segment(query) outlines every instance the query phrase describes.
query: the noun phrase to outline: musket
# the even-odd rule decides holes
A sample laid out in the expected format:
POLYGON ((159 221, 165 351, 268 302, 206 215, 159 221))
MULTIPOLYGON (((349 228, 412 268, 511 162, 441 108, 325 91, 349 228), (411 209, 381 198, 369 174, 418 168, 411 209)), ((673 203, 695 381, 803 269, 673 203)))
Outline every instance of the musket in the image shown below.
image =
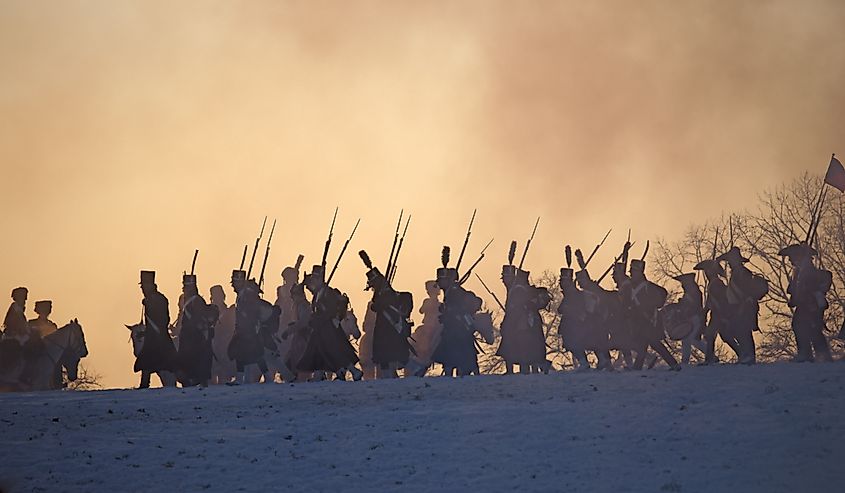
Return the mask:
POLYGON ((325 272, 326 263, 328 254, 332 240, 333 235, 333 231, 335 224, 338 212, 338 206, 336 208, 330 228, 327 240, 326 241, 322 258, 321 264, 323 268, 323 272, 325 272))
POLYGON ((245 261, 248 249, 248 245, 246 245, 245 244, 243 253, 242 258, 240 265, 239 270, 243 270, 244 269, 245 261))
POLYGON ((504 306, 493 291, 488 287, 481 277, 477 274, 475 274, 476 278, 479 280, 482 285, 493 298, 497 303, 502 310, 505 311, 505 307, 504 306))
POLYGON ((247 279, 250 279, 252 270, 259 245, 260 241, 263 237, 263 234, 266 226, 267 216, 265 216, 258 238, 256 239, 249 266, 247 273, 247 279))
MULTIPOLYGON (((623 253, 624 253, 620 261, 626 264, 626 268, 627 268, 628 260, 628 251, 623 248, 623 253)), ((629 227, 627 239, 625 244, 627 245, 631 245, 631 230, 629 227)), ((630 249, 630 246, 627 248, 630 249)))
POLYGON ((345 252, 355 233, 360 223, 361 219, 359 218, 356 223, 349 237, 345 242, 328 278, 327 279, 326 284, 328 285, 333 277, 345 252))
POLYGON ((587 259, 585 263, 585 267, 589 264, 592 259, 599 249, 601 248, 612 231, 612 228, 609 230, 601 241, 594 249, 590 255, 587 259))
POLYGON ((406 224, 399 242, 398 248, 397 248, 394 260, 392 267, 392 270, 387 277, 389 283, 393 284, 392 283, 396 273, 398 265, 398 261, 400 254, 407 232, 411 218, 410 214, 406 220, 406 224))
POLYGON ((644 250, 644 251, 640 260, 645 260, 646 257, 649 250, 650 245, 650 241, 648 239, 647 241, 644 250))
POLYGON ((615 257, 614 261, 606 271, 596 280, 596 284, 599 284, 612 270, 616 263, 617 263, 628 255, 628 251, 636 244, 636 242, 630 243, 631 242, 626 242, 622 252, 619 256, 615 257))
POLYGON ((474 222, 475 216, 476 218, 477 209, 474 209, 467 231, 467 232, 455 269, 459 271, 460 266, 471 235, 471 229, 474 222))
POLYGON ((399 238, 399 232, 404 212, 404 209, 401 209, 395 232, 394 240, 392 246, 387 265, 385 271, 385 276, 389 275, 393 267, 394 256, 397 245, 399 238))
POLYGON ((538 216, 537 220, 534 227, 531 235, 527 242, 523 252, 522 257, 519 264, 518 269, 522 269, 525 258, 529 249, 531 243, 536 233, 537 228, 539 223, 540 217, 538 216))
POLYGON ((470 275, 475 267, 482 261, 485 256, 485 253, 487 249, 492 243, 495 240, 492 238, 485 246, 482 250, 478 258, 470 267, 464 275, 460 278, 459 284, 463 284, 468 280, 470 275))
POLYGON ((191 271, 191 275, 194 275, 195 273, 195 268, 198 255, 199 251, 200 250, 196 249, 193 257, 191 271))
POLYGON ((271 242, 273 237, 276 224, 276 220, 274 218, 274 222, 271 228, 271 231, 269 235, 268 240, 266 247, 265 254, 259 278, 259 282, 258 285, 260 290, 262 287, 268 259, 269 255, 271 242))

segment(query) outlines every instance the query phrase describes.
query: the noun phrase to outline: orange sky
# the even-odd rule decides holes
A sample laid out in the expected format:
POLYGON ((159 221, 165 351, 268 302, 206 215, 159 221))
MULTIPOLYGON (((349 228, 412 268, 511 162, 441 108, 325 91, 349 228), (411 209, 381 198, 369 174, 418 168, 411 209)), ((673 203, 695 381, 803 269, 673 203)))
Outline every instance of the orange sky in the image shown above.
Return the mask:
POLYGON ((182 271, 189 268, 194 247, 201 250, 198 268, 203 293, 214 283, 225 284, 246 243, 252 243, 265 213, 280 220, 269 263, 270 300, 281 268, 303 252, 307 265, 318 262, 332 210, 340 204, 335 253, 357 217, 363 222, 335 281, 361 313, 366 299, 364 269, 354 252, 365 247, 383 267, 400 207, 414 215, 395 285, 414 291, 419 303, 445 243, 458 252, 471 209, 480 209, 468 255, 473 258, 491 236, 497 239, 479 271, 493 286, 511 238, 524 242, 537 215, 543 218, 526 265, 532 272, 559 268, 566 241, 589 250, 610 226, 617 229, 596 261, 608 264, 630 225, 637 239, 678 235, 689 222, 754 205, 755 192, 808 171, 822 172, 832 151, 845 152, 845 3, 839 1, 367 2, 5 1, 0 2, 0 135, 4 254, 0 260, 0 290, 26 284, 33 300, 51 298, 57 323, 78 316, 86 330, 91 354, 87 361, 111 387, 137 384, 124 323, 135 321, 140 314, 139 269, 157 269, 161 288, 175 306, 182 271))

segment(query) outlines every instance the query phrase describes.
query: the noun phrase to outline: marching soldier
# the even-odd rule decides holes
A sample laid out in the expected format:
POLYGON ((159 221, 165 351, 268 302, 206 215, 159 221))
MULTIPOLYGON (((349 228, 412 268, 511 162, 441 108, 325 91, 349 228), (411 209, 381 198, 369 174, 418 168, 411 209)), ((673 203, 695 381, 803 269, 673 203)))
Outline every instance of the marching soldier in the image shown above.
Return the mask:
POLYGON ((729 305, 727 299, 727 287, 724 281, 725 271, 717 260, 706 259, 696 265, 693 270, 703 271, 707 281, 706 301, 704 308, 706 317, 709 312, 709 318, 705 329, 704 338, 706 344, 705 357, 705 364, 710 364, 718 362, 715 352, 715 344, 717 335, 736 353, 738 360, 740 356, 739 347, 736 338, 728 336, 727 329, 730 316, 729 305))
POLYGON ((236 379, 233 384, 248 383, 245 372, 254 364, 263 375, 269 371, 264 358, 264 347, 259 334, 260 324, 260 295, 258 287, 254 281, 246 280, 246 272, 242 270, 233 270, 231 284, 237 296, 235 307, 235 330, 227 350, 228 357, 236 362, 236 379))
POLYGON ((586 300, 583 292, 575 285, 574 270, 568 267, 560 268, 559 283, 563 297, 557 309, 560 319, 558 332, 562 339, 564 347, 571 352, 573 359, 577 364, 580 371, 588 370, 590 366, 585 349, 588 344, 589 329, 587 318, 586 300))
POLYGON ((622 297, 631 325, 633 334, 639 343, 638 353, 633 368, 641 371, 649 346, 674 370, 679 370, 680 366, 664 344, 664 336, 662 327, 658 324, 657 312, 665 303, 668 293, 664 288, 648 280, 645 275, 645 260, 632 259, 630 265, 630 284, 622 293, 622 297))
POLYGON ((792 245, 781 250, 778 255, 788 258, 793 268, 793 273, 787 290, 789 297, 788 305, 794 308, 792 327, 796 340, 797 354, 793 361, 797 362, 816 361, 832 361, 829 345, 823 333, 825 326, 824 315, 828 306, 826 295, 832 285, 832 272, 817 268, 813 262, 813 257, 818 255, 817 251, 807 244, 801 243, 792 245))
POLYGON ((290 340, 288 351, 285 359, 285 363, 289 369, 296 373, 295 381, 307 381, 311 373, 309 372, 298 370, 297 365, 305 352, 312 332, 310 322, 312 312, 311 305, 306 296, 304 283, 296 283, 291 290, 291 299, 293 303, 294 313, 292 319, 282 333, 282 339, 290 340))
MULTIPOLYGON (((291 290, 299 283, 299 267, 284 267, 281 273, 282 283, 277 289, 277 296, 275 304, 280 309, 279 328, 279 333, 283 334, 291 324, 296 321, 296 305, 291 290)), ((282 358, 286 360, 290 347, 291 338, 283 337, 277 340, 277 349, 282 358)))
POLYGON ((701 333, 704 326, 704 306, 703 295, 696 281, 696 273, 686 273, 672 278, 681 284, 684 293, 678 303, 683 320, 688 323, 691 330, 682 340, 682 356, 681 365, 688 365, 690 361, 693 345, 705 354, 707 350, 706 343, 701 340, 701 333))
POLYGON ((234 306, 229 306, 226 302, 226 293, 221 285, 216 285, 211 287, 209 292, 211 304, 215 306, 219 315, 217 322, 213 328, 212 348, 213 352, 212 375, 212 383, 219 384, 230 382, 235 376, 235 364, 227 357, 227 348, 233 336, 235 323, 235 313, 234 306))
POLYGON ((11 295, 13 301, 8 310, 4 320, 4 331, 2 335, 4 339, 17 339, 19 343, 23 344, 29 338, 29 327, 25 313, 28 290, 24 287, 19 287, 12 290, 11 295))
POLYGON ((729 306, 730 317, 727 328, 728 335, 736 340, 739 350, 739 362, 743 364, 754 364, 756 360, 753 332, 758 329, 759 300, 763 298, 768 291, 768 286, 765 279, 752 273, 745 265, 749 260, 742 255, 738 247, 734 246, 716 260, 727 262, 730 267, 730 277, 727 287, 727 298, 729 306))
POLYGON ((609 334, 608 313, 602 303, 607 293, 592 279, 585 268, 575 274, 576 280, 584 298, 586 330, 586 344, 585 349, 592 351, 597 357, 597 369, 611 370, 613 367, 609 349, 610 347, 609 334))
POLYGON ((341 320, 345 317, 349 302, 348 298, 338 290, 325 284, 323 265, 314 265, 311 273, 305 276, 304 285, 312 295, 312 314, 310 319, 311 335, 304 353, 297 365, 298 371, 317 372, 318 380, 326 372, 335 373, 338 380, 345 380, 347 372, 351 373, 354 381, 360 380, 363 374, 356 366, 358 358, 353 347, 340 325, 341 320))
POLYGON ((360 365, 363 372, 363 380, 372 380, 380 377, 380 373, 373 361, 373 344, 374 330, 376 323, 376 314, 373 310, 373 300, 367 302, 367 306, 362 324, 362 335, 358 342, 358 349, 360 365))
POLYGON ((450 251, 448 247, 444 247, 442 257, 443 267, 437 269, 437 279, 438 285, 444 293, 440 319, 443 328, 440 342, 434 352, 433 360, 443 366, 445 375, 451 376, 455 373, 459 376, 469 375, 478 372, 477 350, 475 346, 475 338, 474 315, 482 305, 482 301, 473 293, 463 288, 458 281, 458 271, 454 268, 448 268, 450 251))
POLYGON ((412 341, 415 355, 411 356, 405 375, 423 376, 431 364, 433 352, 440 338, 442 327, 439 320, 441 302, 439 296, 440 289, 436 281, 430 280, 425 283, 427 298, 423 300, 418 312, 422 315, 422 323, 414 330, 412 341))
POLYGON ((171 383, 162 378, 162 372, 175 372, 177 365, 177 353, 172 339, 168 331, 170 322, 169 303, 167 299, 157 288, 154 271, 141 271, 141 289, 144 296, 143 300, 144 342, 143 347, 136 359, 133 371, 142 373, 140 388, 149 388, 152 373, 157 373, 163 385, 175 385, 175 381, 171 383))
POLYGON ((626 263, 618 262, 613 265, 611 276, 616 288, 608 293, 604 300, 603 304, 607 314, 607 322, 610 339, 610 347, 617 350, 627 369, 633 369, 633 360, 632 351, 639 349, 632 331, 632 327, 626 315, 625 305, 623 303, 622 293, 630 289, 630 279, 626 272, 626 263))
POLYGON ((214 356, 212 343, 214 335, 214 327, 220 316, 217 305, 207 304, 198 291, 196 275, 186 273, 183 277, 183 306, 181 323, 180 340, 178 351, 181 374, 181 382, 183 387, 196 385, 207 386, 211 378, 212 364, 214 356))
POLYGON ((370 308, 376 315, 375 324, 373 328, 373 342, 372 359, 374 364, 379 366, 381 378, 397 378, 397 368, 404 368, 408 362, 411 349, 409 341, 411 325, 410 314, 413 307, 413 299, 411 293, 405 292, 397 292, 390 284, 386 278, 377 268, 373 267, 366 252, 362 250, 359 254, 369 268, 366 274, 367 278, 367 289, 373 289, 372 304, 370 308))
POLYGON ((529 363, 524 355, 525 351, 526 341, 520 339, 525 339, 528 335, 528 286, 518 280, 517 267, 510 263, 502 266, 501 279, 506 290, 505 309, 504 317, 500 325, 501 341, 496 355, 503 357, 506 367, 506 374, 514 373, 514 365, 519 365, 520 373, 528 373, 529 363))

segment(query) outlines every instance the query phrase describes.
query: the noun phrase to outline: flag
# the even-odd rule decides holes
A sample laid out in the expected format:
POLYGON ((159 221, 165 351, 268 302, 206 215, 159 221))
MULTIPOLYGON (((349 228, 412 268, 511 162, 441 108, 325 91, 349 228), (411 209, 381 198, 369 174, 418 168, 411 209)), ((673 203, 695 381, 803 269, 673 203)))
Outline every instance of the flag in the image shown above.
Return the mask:
POLYGON ((825 176, 824 182, 836 188, 841 192, 845 192, 845 168, 838 159, 833 156, 830 162, 829 167, 825 176))

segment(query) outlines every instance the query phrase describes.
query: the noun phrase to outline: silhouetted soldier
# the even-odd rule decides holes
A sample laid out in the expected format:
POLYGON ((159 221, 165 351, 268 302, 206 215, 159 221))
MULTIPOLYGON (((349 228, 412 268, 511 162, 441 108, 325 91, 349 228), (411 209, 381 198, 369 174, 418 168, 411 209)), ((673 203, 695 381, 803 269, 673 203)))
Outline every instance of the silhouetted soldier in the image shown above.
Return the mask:
MULTIPOLYGON (((285 267, 282 271, 281 275, 283 283, 276 288, 277 296, 275 304, 280 309, 279 328, 279 334, 283 334, 291 324, 295 322, 297 318, 296 307, 291 291, 299 282, 299 270, 293 267, 285 267)), ((277 348, 279 353, 283 360, 287 361, 288 353, 290 349, 291 337, 282 337, 277 339, 277 348)))
POLYGON ((411 342, 416 354, 411 356, 405 375, 424 376, 431 364, 434 350, 440 338, 442 327, 439 319, 441 303, 439 299, 440 288, 435 280, 425 282, 427 297, 423 301, 418 311, 422 316, 422 323, 415 328, 411 342))
POLYGON ((286 365, 296 374, 296 381, 307 381, 312 372, 303 371, 296 368, 299 362, 305 353, 312 332, 310 322, 312 312, 311 305, 306 296, 304 283, 296 283, 291 290, 291 295, 295 312, 294 320, 290 322, 281 337, 290 341, 288 352, 285 361, 286 365))
POLYGON ((142 372, 140 388, 149 388, 152 373, 157 373, 164 386, 168 384, 162 377, 161 372, 175 372, 177 364, 177 356, 175 347, 168 331, 170 320, 168 299, 158 291, 155 281, 155 271, 141 271, 141 289, 144 296, 142 304, 144 308, 143 317, 145 326, 143 347, 135 362, 134 372, 142 372))
MULTIPOLYGON (((32 340, 36 339, 40 340, 59 329, 57 325, 49 319, 52 309, 52 302, 48 300, 35 301, 34 310, 38 317, 29 321, 29 326, 30 336, 32 340)), ((54 388, 62 388, 62 365, 56 365, 53 380, 54 388)), ((38 343, 37 351, 40 353, 44 348, 42 343, 38 343)))
POLYGON ((23 345, 29 337, 29 327, 25 313, 28 290, 24 287, 19 287, 12 290, 11 295, 13 301, 6 313, 4 321, 4 328, 3 337, 6 339, 15 339, 23 345))
POLYGON ((214 356, 212 342, 214 335, 214 326, 219 318, 219 312, 217 306, 207 304, 198 291, 196 276, 189 274, 183 276, 183 293, 184 303, 181 324, 181 339, 178 350, 182 378, 181 382, 183 386, 192 386, 196 385, 207 386, 211 378, 212 364, 214 356))
POLYGON ((788 258, 793 267, 793 273, 787 291, 790 296, 788 305, 794 308, 792 327, 796 339, 797 353, 793 361, 799 362, 812 361, 832 361, 828 343, 824 335, 825 322, 824 315, 828 305, 826 295, 832 285, 832 272, 817 268, 811 259, 818 254, 815 249, 803 243, 792 245, 781 250, 778 255, 788 258))
POLYGON ((473 373, 478 373, 477 351, 475 345, 475 337, 474 316, 482 304, 481 300, 473 293, 463 288, 458 282, 458 274, 456 269, 446 267, 448 263, 448 253, 444 253, 444 267, 437 268, 437 282, 444 293, 440 319, 443 327, 440 341, 434 352, 433 360, 443 365, 445 375, 452 376, 455 371, 458 376, 469 375, 473 373))
POLYGON ((212 384, 222 384, 231 381, 235 376, 236 371, 234 362, 227 356, 227 349, 233 336, 235 323, 235 311, 234 306, 229 306, 226 302, 226 295, 224 289, 220 284, 210 287, 210 303, 216 307, 219 315, 217 322, 213 328, 212 348, 213 352, 212 375, 212 384))
POLYGON ((681 284, 683 293, 678 303, 682 319, 689 324, 692 329, 688 335, 682 339, 682 355, 681 364, 685 365, 689 364, 692 352, 692 347, 698 348, 702 353, 706 353, 707 348, 705 342, 701 340, 701 334, 704 327, 704 304, 703 295, 696 281, 696 273, 686 273, 672 278, 681 284))
POLYGON ((410 292, 397 292, 381 272, 377 268, 373 267, 367 271, 367 289, 373 289, 372 304, 370 308, 376 315, 375 324, 373 328, 373 348, 372 357, 373 363, 380 368, 380 378, 397 378, 397 369, 405 367, 408 362, 411 346, 408 340, 410 336, 411 322, 409 318, 413 305, 413 299, 410 292))
POLYGON ((680 369, 680 365, 671 354, 663 342, 664 336, 663 329, 658 322, 656 311, 664 305, 668 294, 664 288, 648 280, 645 275, 645 264, 643 260, 633 259, 630 265, 630 286, 622 294, 634 336, 639 342, 640 347, 633 368, 641 371, 649 346, 673 369, 680 369))
POLYGON ((583 294, 586 313, 586 338, 585 349, 593 352, 597 359, 597 369, 612 370, 613 366, 610 354, 610 340, 608 319, 609 315, 602 302, 607 294, 590 276, 586 269, 582 269, 575 274, 578 285, 583 294))
POLYGON ((696 265, 693 269, 703 271, 707 280, 707 289, 705 305, 705 317, 709 312, 709 316, 704 335, 706 344, 705 359, 705 365, 718 362, 715 352, 715 345, 717 334, 736 354, 738 360, 740 357, 740 350, 737 340, 729 334, 728 325, 730 318, 730 308, 727 298, 727 286, 724 281, 725 271, 717 260, 706 259, 696 265))
POLYGON ((575 285, 574 273, 573 269, 564 267, 560 269, 559 283, 562 293, 562 299, 557 309, 560 316, 558 332, 562 338, 563 346, 572 353, 573 358, 578 364, 578 369, 583 371, 590 368, 586 353, 586 347, 588 343, 589 333, 585 294, 575 285))
POLYGON ((235 330, 227 351, 228 357, 236 362, 236 378, 233 384, 249 383, 245 373, 250 365, 256 365, 262 375, 267 373, 268 369, 264 357, 264 347, 259 334, 260 324, 260 317, 259 308, 260 295, 258 287, 254 281, 246 280, 246 272, 242 270, 233 270, 232 275, 232 286, 237 296, 235 308, 235 330))
POLYGON ((767 282, 761 277, 755 276, 744 264, 750 261, 741 255, 739 248, 733 247, 716 260, 727 262, 730 267, 730 277, 727 287, 727 298, 729 305, 730 316, 727 330, 729 337, 735 338, 739 348, 739 362, 745 364, 754 364, 756 360, 753 331, 758 330, 758 318, 759 308, 758 303, 768 291, 767 282))
POLYGON ((297 365, 299 371, 318 372, 317 378, 322 378, 325 372, 335 373, 338 380, 345 380, 346 373, 350 372, 355 380, 360 380, 363 374, 355 365, 359 361, 354 349, 340 325, 341 320, 345 317, 348 307, 348 298, 338 290, 325 284, 323 265, 314 265, 311 274, 306 275, 304 282, 305 286, 312 294, 312 314, 310 318, 311 334, 304 354, 297 365))
POLYGON ((608 317, 607 322, 610 338, 610 347, 618 351, 625 363, 626 369, 632 369, 633 365, 632 351, 641 349, 633 334, 631 324, 627 316, 622 294, 630 290, 630 279, 626 272, 626 263, 618 262, 613 265, 611 276, 616 287, 615 291, 608 291, 609 295, 604 301, 604 305, 608 317))
POLYGON ((529 362, 525 359, 524 351, 525 341, 520 341, 520 336, 524 340, 528 334, 528 286, 517 280, 517 267, 510 263, 502 266, 501 280, 506 290, 505 311, 503 319, 500 325, 500 331, 501 337, 497 355, 503 358, 506 368, 505 373, 510 374, 514 372, 514 365, 519 365, 521 373, 528 373, 529 362))
POLYGON ((48 300, 35 301, 34 310, 38 317, 29 321, 29 325, 31 333, 36 334, 42 338, 54 332, 58 329, 57 325, 48 318, 52 312, 52 301, 48 300))
POLYGON ((373 361, 373 346, 374 330, 376 322, 376 313, 372 310, 373 302, 371 299, 367 304, 364 317, 362 324, 362 335, 358 342, 358 353, 360 366, 362 370, 364 380, 372 380, 381 377, 379 370, 373 361))

